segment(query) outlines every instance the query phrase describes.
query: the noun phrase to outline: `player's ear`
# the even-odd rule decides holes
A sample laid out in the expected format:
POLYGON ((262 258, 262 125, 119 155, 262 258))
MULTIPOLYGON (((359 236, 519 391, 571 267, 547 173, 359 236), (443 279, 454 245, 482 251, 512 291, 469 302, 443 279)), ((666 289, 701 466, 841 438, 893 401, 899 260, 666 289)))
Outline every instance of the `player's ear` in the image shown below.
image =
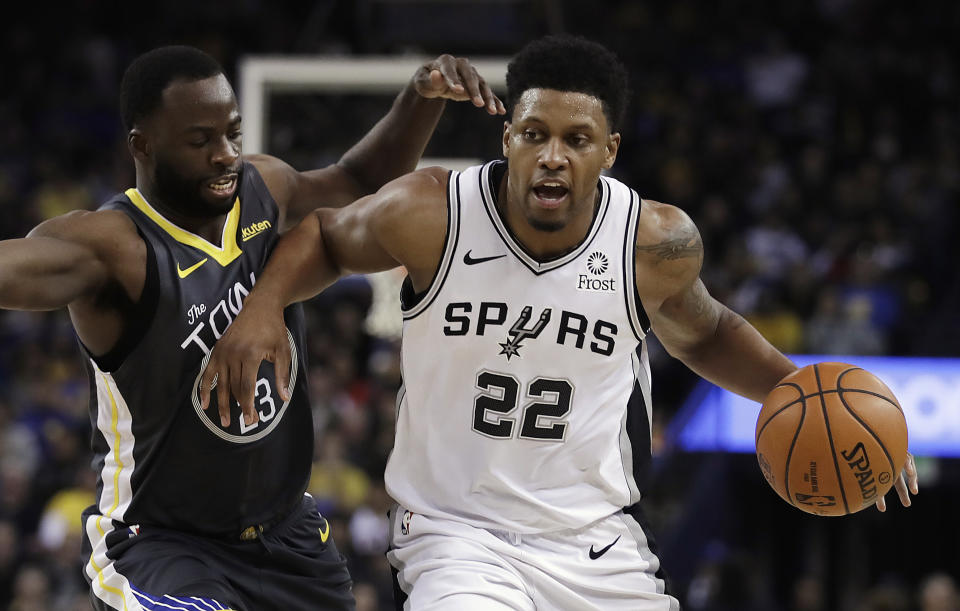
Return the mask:
POLYGON ((510 128, 511 124, 509 121, 505 121, 504 124, 502 140, 502 151, 505 158, 509 156, 509 146, 510 128))
POLYGON ((150 156, 150 147, 146 136, 137 127, 133 127, 128 133, 127 143, 128 149, 133 157, 137 159, 143 160, 150 156))
POLYGON ((614 164, 618 152, 621 136, 619 132, 609 134, 605 148, 605 157, 603 165, 603 169, 610 169, 614 164))

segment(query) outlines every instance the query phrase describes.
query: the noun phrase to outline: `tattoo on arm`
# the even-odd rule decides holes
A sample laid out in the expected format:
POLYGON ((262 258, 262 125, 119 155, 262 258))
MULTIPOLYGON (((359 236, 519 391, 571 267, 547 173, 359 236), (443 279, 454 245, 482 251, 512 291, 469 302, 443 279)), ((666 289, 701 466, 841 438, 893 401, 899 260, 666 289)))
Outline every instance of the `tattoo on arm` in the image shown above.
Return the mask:
POLYGON ((649 252, 654 254, 662 260, 674 260, 689 257, 698 257, 702 255, 703 245, 699 233, 696 228, 691 226, 683 229, 681 236, 651 245, 637 245, 636 250, 642 252, 649 252))
POLYGON ((706 312, 711 299, 702 282, 697 281, 689 295, 689 302, 698 318, 702 317, 706 312))

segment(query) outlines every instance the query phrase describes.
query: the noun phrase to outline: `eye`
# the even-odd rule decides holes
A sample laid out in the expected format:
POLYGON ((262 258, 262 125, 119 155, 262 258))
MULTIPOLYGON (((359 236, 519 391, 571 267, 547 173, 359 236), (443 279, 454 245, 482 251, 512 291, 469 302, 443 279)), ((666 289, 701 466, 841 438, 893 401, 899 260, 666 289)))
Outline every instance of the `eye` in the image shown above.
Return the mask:
POLYGON ((527 129, 523 131, 522 135, 524 139, 530 141, 534 141, 538 139, 540 135, 538 131, 531 129, 527 129))
POLYGON ((203 139, 193 140, 188 143, 191 147, 196 148, 200 148, 204 147, 207 143, 207 139, 205 138, 203 139))
POLYGON ((589 142, 589 138, 586 136, 581 134, 577 134, 570 137, 570 141, 573 145, 578 147, 587 145, 589 142))
POLYGON ((238 130, 229 134, 229 138, 233 140, 241 139, 243 132, 238 130))

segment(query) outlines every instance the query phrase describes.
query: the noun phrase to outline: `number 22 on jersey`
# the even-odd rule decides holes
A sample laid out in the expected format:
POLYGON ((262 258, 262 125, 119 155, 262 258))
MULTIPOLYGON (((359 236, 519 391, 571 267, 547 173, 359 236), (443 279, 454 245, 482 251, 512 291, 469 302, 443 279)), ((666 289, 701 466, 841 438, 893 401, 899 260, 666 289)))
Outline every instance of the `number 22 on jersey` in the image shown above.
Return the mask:
POLYGON ((564 441, 568 423, 564 418, 569 413, 573 394, 573 386, 568 380, 538 377, 527 383, 523 408, 518 415, 520 423, 518 432, 516 426, 518 418, 512 415, 519 405, 521 383, 514 376, 508 374, 483 370, 477 374, 476 387, 482 391, 475 397, 472 427, 475 432, 496 439, 511 439, 516 434, 519 438, 540 441, 564 441))

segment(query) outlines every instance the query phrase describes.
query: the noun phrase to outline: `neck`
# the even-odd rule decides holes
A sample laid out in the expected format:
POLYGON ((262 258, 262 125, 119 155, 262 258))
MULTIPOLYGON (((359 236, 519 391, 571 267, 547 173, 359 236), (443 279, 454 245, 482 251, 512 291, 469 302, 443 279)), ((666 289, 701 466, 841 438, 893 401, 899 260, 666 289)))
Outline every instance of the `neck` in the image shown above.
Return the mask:
POLYGON ((574 214, 563 227, 555 231, 548 231, 535 228, 524 215, 521 202, 511 195, 508 173, 502 180, 498 192, 497 207, 507 227, 523 248, 535 258, 541 260, 558 258, 575 249, 585 238, 589 232, 600 203, 600 192, 598 187, 593 190, 592 204, 577 205, 574 214))

